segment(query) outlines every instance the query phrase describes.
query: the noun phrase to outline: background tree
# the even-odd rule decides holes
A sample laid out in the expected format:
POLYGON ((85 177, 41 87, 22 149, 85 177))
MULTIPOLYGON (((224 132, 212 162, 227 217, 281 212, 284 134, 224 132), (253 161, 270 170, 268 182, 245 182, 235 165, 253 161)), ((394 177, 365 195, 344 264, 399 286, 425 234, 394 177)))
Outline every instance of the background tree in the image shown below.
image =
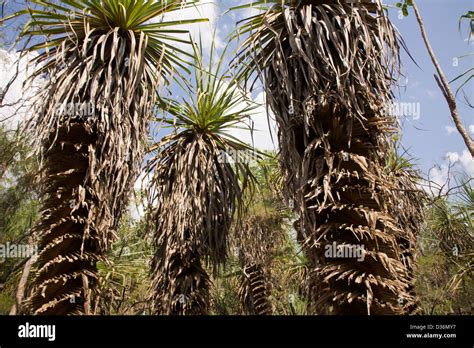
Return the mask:
MULTIPOLYGON (((0 245, 29 245, 34 246, 30 230, 38 215, 38 193, 35 186, 34 177, 37 170, 37 163, 35 157, 31 155, 31 151, 23 134, 18 130, 12 130, 0 125, 0 245)), ((21 271, 28 258, 21 257, 15 258, 6 258, 0 257, 0 314, 8 314, 13 305, 16 305, 17 291, 21 271)))
MULTIPOLYGON (((408 9, 410 6, 413 8, 416 19, 420 28, 421 35, 437 74, 434 75, 435 80, 443 95, 448 105, 453 122, 458 132, 461 136, 472 157, 474 154, 474 142, 465 126, 464 126, 460 116, 456 101, 456 95, 469 81, 473 77, 468 75, 472 72, 472 68, 459 75, 450 82, 463 78, 467 79, 460 85, 455 93, 453 93, 450 85, 432 48, 419 10, 416 4, 415 0, 404 0, 403 2, 399 2, 395 5, 402 8, 403 16, 408 16, 408 9)), ((470 20, 471 32, 472 33, 473 24, 472 19, 472 12, 470 11, 463 15, 460 19, 466 18, 470 20)))
POLYGON ((241 281, 239 291, 239 297, 243 313, 254 315, 268 315, 273 313, 273 306, 271 301, 272 281, 272 263, 276 253, 281 247, 285 239, 287 230, 285 219, 289 218, 290 214, 281 195, 282 181, 279 174, 277 160, 274 154, 266 154, 265 157, 251 167, 253 173, 256 179, 255 189, 246 195, 246 207, 242 223, 235 225, 233 229, 232 240, 241 269, 241 281))
POLYGON ((169 106, 164 106, 169 116, 162 121, 174 127, 174 131, 152 147, 151 151, 156 151, 148 167, 149 172, 153 174, 150 192, 150 216, 153 233, 155 252, 151 269, 152 274, 151 297, 153 314, 206 314, 209 310, 211 281, 203 266, 202 261, 211 262, 215 268, 226 260, 229 229, 236 213, 240 213, 243 191, 250 174, 247 164, 237 160, 238 155, 250 151, 250 147, 228 133, 229 129, 237 126, 248 117, 257 106, 248 103, 237 88, 235 80, 223 74, 224 53, 217 60, 213 44, 208 65, 204 62, 202 46, 194 45, 194 82, 183 81, 182 85, 188 98, 181 101, 171 101, 169 106))
POLYGON ((291 222, 294 218, 282 194, 283 179, 280 172, 276 155, 272 153, 268 153, 256 162, 250 163, 252 172, 256 180, 254 190, 245 192, 245 208, 241 224, 235 224, 231 231, 229 260, 213 279, 214 285, 212 295, 213 313, 220 314, 274 315, 285 314, 306 314, 307 285, 306 276, 306 262, 301 256, 301 248, 295 239, 295 235, 291 222))
POLYGON ((98 313, 101 315, 145 315, 151 313, 149 304, 147 300, 147 292, 150 285, 149 271, 147 266, 151 260, 153 255, 152 241, 146 227, 147 227, 146 216, 142 216, 139 220, 134 220, 129 213, 122 216, 117 240, 112 245, 106 256, 109 262, 98 262, 99 289, 99 306, 98 313))
POLYGON ((427 208, 427 217, 426 224, 420 236, 420 258, 419 266, 416 271, 417 287, 418 293, 422 294, 420 304, 423 314, 431 315, 436 314, 473 314, 474 282, 473 276, 474 266, 474 189, 472 185, 472 181, 462 177, 457 177, 460 185, 450 191, 449 196, 436 198, 427 208))

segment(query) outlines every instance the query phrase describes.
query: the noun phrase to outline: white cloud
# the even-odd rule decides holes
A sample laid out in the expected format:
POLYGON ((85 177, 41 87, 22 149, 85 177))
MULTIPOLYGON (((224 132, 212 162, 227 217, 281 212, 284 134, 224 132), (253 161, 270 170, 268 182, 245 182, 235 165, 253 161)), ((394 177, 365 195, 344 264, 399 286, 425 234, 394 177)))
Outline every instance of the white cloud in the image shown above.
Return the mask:
MULTIPOLYGON (((445 126, 445 129, 448 135, 452 135, 451 134, 457 131, 456 127, 452 126, 445 126)), ((474 135, 474 124, 468 126, 468 132, 469 132, 474 135)))
POLYGON ((405 85, 411 88, 411 89, 415 89, 419 87, 421 85, 420 81, 414 78, 412 78, 406 77, 405 81, 405 85))
POLYGON ((449 135, 450 135, 456 131, 456 128, 453 126, 445 126, 446 133, 449 135))
POLYGON ((448 174, 448 166, 444 164, 440 165, 442 166, 436 166, 430 169, 429 172, 429 177, 430 181, 434 182, 437 186, 443 186, 446 181, 448 174))
POLYGON ((460 157, 458 153, 456 152, 447 152, 445 156, 446 159, 450 162, 454 163, 458 162, 460 157))
POLYGON ((434 99, 438 98, 439 94, 439 91, 435 90, 426 90, 426 94, 432 99, 434 99))
POLYGON ((474 36, 471 31, 471 34, 462 41, 466 42, 471 45, 474 45, 474 36))
POLYGON ((460 156, 459 155, 458 161, 462 167, 470 177, 474 177, 474 159, 471 155, 468 150, 464 150, 460 156))
POLYGON ((130 216, 133 221, 137 221, 141 219, 145 214, 145 205, 146 203, 142 194, 142 192, 147 190, 151 180, 150 174, 146 173, 141 173, 138 177, 134 185, 134 192, 131 196, 128 209, 130 216))
POLYGON ((429 171, 429 178, 436 186, 440 188, 446 185, 443 189, 444 191, 448 189, 450 179, 452 180, 458 174, 465 174, 470 177, 474 177, 474 159, 470 154, 468 150, 463 150, 462 153, 454 152, 448 152, 446 153, 444 162, 440 165, 433 168, 429 171))
POLYGON ((130 217, 132 221, 139 221, 145 214, 145 210, 144 205, 140 202, 140 198, 136 198, 132 197, 131 202, 129 205, 128 212, 129 210, 130 217))
POLYGON ((212 43, 212 38, 215 31, 215 44, 218 48, 223 46, 223 42, 219 35, 220 31, 217 25, 218 16, 217 12, 218 8, 215 0, 201 0, 198 5, 183 9, 170 12, 164 16, 164 21, 171 21, 188 20, 202 18, 206 18, 210 21, 200 23, 179 25, 179 30, 188 30, 195 41, 199 41, 199 35, 201 34, 203 44, 203 48, 209 50, 212 43))

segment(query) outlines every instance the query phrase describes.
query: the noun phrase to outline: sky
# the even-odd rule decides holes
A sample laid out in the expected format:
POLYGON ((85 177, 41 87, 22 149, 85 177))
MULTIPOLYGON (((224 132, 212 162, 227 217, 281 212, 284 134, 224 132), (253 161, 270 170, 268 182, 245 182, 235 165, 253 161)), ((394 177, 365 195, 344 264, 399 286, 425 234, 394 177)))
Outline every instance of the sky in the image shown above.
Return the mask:
MULTIPOLYGON (((429 173, 432 180, 440 183, 445 181, 449 163, 456 163, 455 170, 465 170, 470 177, 474 177, 474 162, 452 121, 448 106, 434 79, 435 70, 422 39, 416 19, 412 11, 408 17, 398 16, 397 10, 391 10, 390 14, 392 22, 399 30, 407 46, 409 51, 419 67, 410 59, 406 53, 402 51, 402 59, 406 80, 400 82, 407 87, 400 90, 399 100, 403 102, 414 102, 419 103, 420 109, 419 117, 408 117, 402 120, 403 124, 402 134, 403 138, 403 143, 424 173, 429 173), (440 168, 433 168, 436 164, 440 168)), ((423 18, 429 40, 447 79, 451 80, 474 65, 474 56, 455 59, 458 57, 474 51, 474 37, 471 43, 467 40, 469 36, 468 22, 462 23, 461 33, 458 28, 460 16, 469 10, 473 10, 472 1, 466 0, 418 0, 417 3, 423 18)), ((474 137, 474 110, 466 104, 460 94, 457 102, 459 111, 463 119, 464 124, 470 131, 470 135, 474 137)), ((474 103, 474 80, 464 90, 474 103)), ((457 84, 452 84, 454 92, 457 84)))
MULTIPOLYGON (((465 146, 452 121, 447 104, 434 80, 435 69, 424 45, 416 19, 411 9, 408 17, 403 17, 396 8, 390 8, 389 15, 392 22, 398 29, 416 63, 402 50, 403 77, 398 82, 401 87, 396 93, 398 106, 411 107, 399 119, 401 124, 402 144, 417 167, 434 182, 441 184, 446 180, 450 164, 454 165, 453 172, 463 172, 474 178, 474 161, 465 146)), ((468 41, 469 32, 468 21, 463 22, 459 31, 459 17, 473 8, 471 0, 417 0, 432 47, 448 80, 452 79, 468 69, 474 66, 474 56, 455 59, 474 51, 474 40, 468 41)), ((194 25, 188 27, 194 37, 202 36, 205 49, 210 49, 211 37, 215 35, 217 47, 221 49, 225 46, 228 36, 235 27, 237 21, 255 12, 250 10, 242 10, 238 12, 226 12, 231 7, 250 2, 250 0, 204 0, 199 9, 188 9, 183 12, 174 12, 170 19, 205 17, 209 19, 209 23, 194 25)), ((266 109, 263 105, 252 118, 256 131, 253 137, 253 142, 256 147, 263 149, 277 148, 275 135, 270 136, 266 109)), ((12 50, 0 50, 0 87, 4 87, 15 72, 14 63, 18 55, 12 50)), ((27 75, 22 62, 20 72, 6 96, 5 103, 10 103, 22 96, 26 99, 31 91, 22 91, 22 84, 27 75)), ((468 131, 474 137, 474 112, 459 95, 458 108, 468 131)), ((0 108, 0 120, 15 112, 15 119, 27 117, 23 112, 10 108, 0 108)), ((252 139, 249 132, 234 129, 233 135, 251 143, 252 139)), ((474 80, 463 89, 474 104, 474 80)), ((263 104, 266 96, 260 89, 253 93, 254 100, 263 104)), ((13 35, 13 25, 2 29, 7 38, 13 35)), ((397 1, 387 0, 384 4, 393 5, 397 1)), ((454 91, 457 85, 453 84, 454 91)), ((273 121, 270 128, 274 127, 273 121)))

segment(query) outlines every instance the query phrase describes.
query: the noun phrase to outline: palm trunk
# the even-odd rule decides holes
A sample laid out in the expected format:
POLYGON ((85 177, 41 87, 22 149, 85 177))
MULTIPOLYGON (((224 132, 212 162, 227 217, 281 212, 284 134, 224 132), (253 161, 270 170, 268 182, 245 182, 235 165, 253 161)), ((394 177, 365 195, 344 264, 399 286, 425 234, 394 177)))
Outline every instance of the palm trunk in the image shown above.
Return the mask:
POLYGON ((370 113, 364 124, 349 124, 353 121, 328 111, 316 114, 306 114, 307 118, 316 119, 315 128, 319 130, 308 141, 307 153, 300 153, 306 170, 302 177, 310 179, 303 183, 299 198, 305 208, 304 215, 304 241, 313 268, 312 289, 316 312, 327 314, 401 314, 405 311, 400 307, 401 298, 412 300, 409 287, 410 282, 407 268, 402 262, 402 250, 399 242, 405 234, 390 211, 390 206, 394 204, 392 190, 396 189, 384 172, 383 149, 388 148, 381 142, 383 131, 380 127, 388 120, 370 113), (357 257, 345 255, 328 255, 327 251, 334 243, 338 247, 347 246, 364 248, 363 252, 357 257))
POLYGON ((255 263, 250 263, 243 267, 243 274, 241 286, 239 290, 239 295, 243 312, 249 315, 272 315, 272 307, 269 298, 269 293, 265 273, 262 266, 255 263))
POLYGON ((395 120, 387 114, 386 107, 391 101, 392 74, 396 71, 398 48, 395 33, 380 9, 376 18, 360 7, 352 7, 343 3, 335 3, 331 6, 305 5, 282 13, 285 31, 276 40, 277 51, 265 72, 268 102, 275 114, 278 125, 282 164, 287 180, 288 196, 294 200, 300 217, 298 233, 311 265, 310 283, 313 311, 319 314, 403 314, 411 311, 414 302, 411 256, 414 250, 414 235, 418 224, 398 219, 401 211, 406 210, 409 216, 417 216, 417 204, 405 199, 406 207, 396 209, 402 196, 400 189, 413 187, 396 179, 386 171, 388 155, 393 149, 390 136, 395 130, 395 120))
POLYGON ((238 257, 242 272, 241 283, 239 289, 239 295, 242 312, 249 315, 271 315, 273 311, 272 304, 270 299, 271 289, 269 280, 271 272, 271 264, 273 260, 275 250, 281 245, 283 232, 282 228, 283 218, 278 212, 270 212, 269 208, 263 215, 250 214, 242 223, 234 225, 232 243, 238 251, 238 257))
POLYGON ((184 252, 181 247, 166 249, 167 243, 160 242, 161 246, 157 248, 157 253, 153 259, 152 270, 153 279, 151 287, 153 291, 151 295, 152 311, 153 314, 167 315, 203 315, 208 314, 210 305, 210 290, 211 282, 208 275, 201 265, 201 259, 198 253, 191 249, 184 252))
POLYGON ((70 77, 66 68, 58 66, 51 73, 52 78, 38 101, 39 116, 32 124, 41 147, 42 167, 42 216, 37 227, 40 253, 38 261, 38 272, 32 283, 33 288, 27 304, 33 314, 94 314, 96 306, 97 276, 96 262, 104 259, 104 254, 110 243, 115 237, 121 215, 127 204, 144 152, 149 114, 154 102, 154 81, 145 79, 138 70, 139 60, 134 58, 128 66, 124 57, 134 57, 135 52, 130 53, 125 39, 117 46, 112 33, 103 42, 104 60, 96 64, 90 64, 90 57, 97 48, 94 40, 101 40, 100 35, 86 42, 90 52, 84 56, 83 50, 77 47, 66 67, 72 71, 84 71, 86 78, 70 77), (87 105, 88 110, 61 110, 60 105, 66 107, 87 105), (76 93, 68 94, 71 88, 76 93))
MULTIPOLYGON (((36 226, 39 231, 39 248, 40 252, 37 265, 38 270, 34 279, 32 293, 28 301, 28 307, 33 314, 55 315, 72 314, 89 314, 94 304, 94 295, 93 290, 97 282, 97 272, 96 263, 101 258, 98 233, 88 225, 90 208, 96 203, 89 193, 90 187, 84 182, 89 165, 89 152, 96 142, 94 132, 83 123, 72 123, 70 127, 64 126, 60 128, 53 146, 46 152, 44 167, 44 197, 40 223, 36 226)), ((51 135, 51 143, 56 134, 51 135)))
POLYGON ((227 235, 233 218, 236 196, 240 190, 237 179, 229 163, 219 163, 219 151, 204 136, 194 137, 189 140, 177 134, 176 144, 172 142, 174 135, 165 138, 157 146, 158 153, 153 161, 154 183, 151 187, 150 202, 157 202, 150 209, 155 247, 156 251, 151 264, 152 282, 150 289, 150 297, 153 314, 189 315, 208 314, 210 307, 210 292, 211 280, 201 263, 204 260, 211 262, 214 270, 227 259, 227 235))

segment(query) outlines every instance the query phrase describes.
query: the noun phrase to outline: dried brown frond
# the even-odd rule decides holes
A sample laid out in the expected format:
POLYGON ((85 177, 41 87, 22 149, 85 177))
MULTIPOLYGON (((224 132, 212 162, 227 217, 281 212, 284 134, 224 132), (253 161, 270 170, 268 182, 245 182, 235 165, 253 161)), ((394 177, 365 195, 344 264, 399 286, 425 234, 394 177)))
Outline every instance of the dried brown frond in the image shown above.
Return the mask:
POLYGON ((386 173, 385 168, 392 145, 390 135, 396 131, 395 119, 388 114, 387 107, 392 101, 392 89, 394 81, 398 76, 399 41, 397 34, 378 3, 375 16, 360 4, 349 4, 343 1, 315 4, 307 2, 294 6, 282 5, 278 1, 261 15, 251 18, 242 27, 249 34, 240 53, 240 61, 249 62, 240 72, 247 80, 256 67, 265 84, 268 102, 278 122, 282 166, 287 182, 288 197, 295 201, 295 209, 299 216, 298 239, 303 245, 311 267, 310 275, 313 303, 312 312, 342 314, 404 314, 413 302, 411 266, 407 255, 412 255, 414 236, 419 221, 415 203, 409 198, 402 200, 409 207, 405 217, 394 206, 400 188, 406 189, 407 185, 386 173), (335 258, 325 256, 325 249, 332 244, 364 247, 363 260, 352 257, 335 258))
POLYGON ((247 163, 236 160, 232 163, 232 156, 239 151, 251 151, 250 147, 227 133, 228 129, 240 123, 255 107, 247 105, 236 111, 247 100, 235 89, 235 82, 220 72, 224 53, 214 65, 212 50, 209 66, 203 64, 202 47, 195 46, 195 80, 193 84, 187 83, 187 93, 190 100, 183 100, 182 104, 172 103, 166 107, 170 117, 164 120, 175 127, 175 131, 150 149, 156 152, 148 166, 148 172, 153 173, 149 194, 151 223, 156 251, 151 267, 152 277, 150 296, 154 313, 167 314, 207 314, 209 307, 209 278, 201 266, 201 260, 212 263, 214 271, 226 260, 229 230, 234 219, 239 217, 242 209, 243 191, 251 175, 247 163), (186 306, 175 305, 184 299, 186 306))

